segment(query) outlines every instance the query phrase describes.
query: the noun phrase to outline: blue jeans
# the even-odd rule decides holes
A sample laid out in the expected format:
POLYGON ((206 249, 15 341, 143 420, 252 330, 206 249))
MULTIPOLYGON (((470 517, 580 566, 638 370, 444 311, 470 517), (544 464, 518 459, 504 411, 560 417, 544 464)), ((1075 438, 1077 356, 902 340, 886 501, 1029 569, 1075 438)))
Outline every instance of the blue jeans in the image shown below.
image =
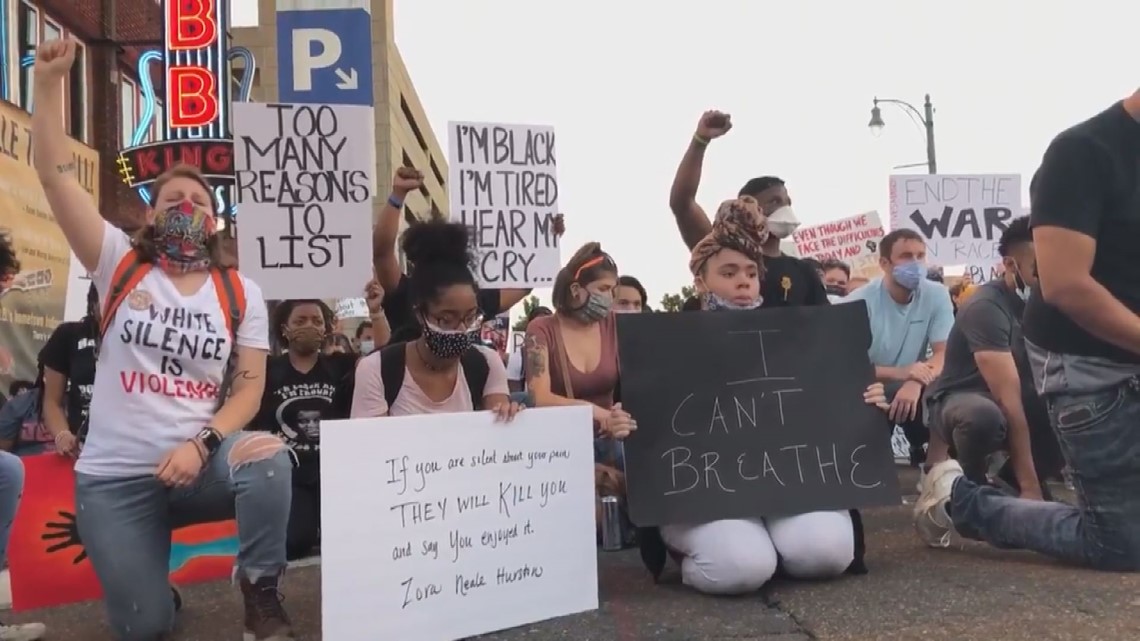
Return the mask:
POLYGON ((252 447, 244 447, 231 463, 231 455, 244 439, 275 438, 265 434, 241 433, 228 437, 206 465, 195 483, 187 488, 168 488, 153 476, 116 478, 76 474, 77 528, 104 594, 108 617, 116 638, 122 641, 154 641, 171 632, 175 613, 169 582, 172 530, 186 525, 223 521, 236 516, 239 542, 236 572, 250 581, 281 573, 286 565, 286 534, 292 491, 292 464, 284 444, 274 450, 268 440, 255 456, 252 447))
POLYGON ((1055 395, 1047 398, 1050 420, 1071 469, 1078 500, 1077 508, 1060 503, 1027 501, 1007 496, 996 489, 976 484, 964 478, 957 479, 953 487, 950 510, 956 530, 964 536, 986 541, 998 547, 1031 550, 1077 565, 1108 571, 1140 571, 1140 460, 1140 385, 1131 381, 1116 387, 1089 394, 1055 395))
POLYGON ((24 467, 22 461, 16 456, 8 452, 0 451, 0 568, 6 563, 6 555, 11 529, 21 497, 24 484, 24 467))

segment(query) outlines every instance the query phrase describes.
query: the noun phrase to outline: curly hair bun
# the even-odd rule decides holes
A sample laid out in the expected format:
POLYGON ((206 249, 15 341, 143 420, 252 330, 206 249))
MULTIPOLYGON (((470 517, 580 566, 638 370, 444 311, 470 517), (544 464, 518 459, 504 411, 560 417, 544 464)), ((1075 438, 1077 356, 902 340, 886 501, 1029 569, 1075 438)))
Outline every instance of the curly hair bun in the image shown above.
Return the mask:
POLYGON ((468 227, 460 223, 435 220, 431 220, 409 226, 402 235, 401 247, 409 262, 414 265, 438 263, 469 267, 474 261, 469 244, 470 233, 468 227))

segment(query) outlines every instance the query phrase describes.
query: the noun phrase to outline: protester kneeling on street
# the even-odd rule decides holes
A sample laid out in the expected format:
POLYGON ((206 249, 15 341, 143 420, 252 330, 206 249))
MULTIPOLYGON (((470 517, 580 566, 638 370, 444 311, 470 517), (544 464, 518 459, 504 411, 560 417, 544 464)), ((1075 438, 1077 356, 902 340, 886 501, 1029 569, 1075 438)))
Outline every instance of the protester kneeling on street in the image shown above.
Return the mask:
POLYGON ((976 483, 987 483, 991 474, 991 462, 999 452, 1007 452, 1012 463, 1013 482, 1023 498, 1042 499, 1043 486, 1034 464, 1030 428, 1023 400, 1035 401, 1031 385, 1031 373, 1019 371, 1018 352, 1024 367, 1028 367, 1021 327, 1021 318, 1036 275, 1033 241, 1028 216, 1013 221, 1001 236, 998 247, 1005 269, 1003 277, 980 286, 977 293, 959 310, 948 339, 943 373, 931 386, 926 396, 931 429, 931 466, 942 462, 943 458, 934 459, 934 453, 952 449, 967 478, 976 483))
POLYGON ((63 80, 73 66, 77 45, 74 40, 58 40, 42 44, 35 53, 35 112, 32 117, 34 165, 52 212, 80 263, 90 272, 103 306, 89 432, 75 468, 78 535, 100 583, 114 636, 123 641, 150 641, 168 636, 174 625, 176 605, 169 583, 171 532, 176 527, 237 517, 239 546, 235 571, 245 604, 244 633, 251 641, 279 641, 295 638, 278 589, 286 564, 285 545, 291 490, 291 464, 285 443, 270 434, 241 432, 255 415, 264 389, 268 338, 267 308, 259 286, 232 267, 219 242, 215 214, 219 209, 212 187, 198 169, 180 164, 159 176, 152 187, 152 209, 132 240, 105 220, 78 179, 76 163, 63 124, 63 80), (178 336, 181 340, 157 341, 163 334, 178 336))
POLYGON ((602 522, 602 497, 615 496, 624 506, 625 494, 624 461, 620 441, 636 428, 636 422, 616 401, 619 378, 616 319, 612 311, 618 272, 616 263, 595 241, 584 245, 573 255, 556 276, 552 293, 554 315, 535 318, 527 325, 525 367, 528 387, 537 407, 586 405, 592 407, 596 437, 595 449, 596 512, 599 529, 602 522))
POLYGON ((417 266, 407 278, 405 287, 418 327, 412 332, 406 326, 402 334, 415 333, 405 342, 395 342, 362 358, 357 367, 351 409, 351 418, 417 415, 492 410, 500 421, 511 421, 522 405, 510 401, 505 364, 497 352, 480 344, 480 331, 484 318, 479 305, 479 290, 470 266, 474 263, 469 244, 469 229, 462 224, 434 220, 410 226, 403 234, 401 242, 405 257, 417 266))
MULTIPOLYGON (((701 592, 724 595, 747 593, 759 589, 775 575, 778 567, 793 578, 817 579, 864 572, 862 522, 856 511, 841 510, 806 513, 794 516, 720 520, 706 523, 673 524, 656 528, 642 528, 639 533, 643 561, 658 579, 670 552, 679 559, 683 583, 701 592)), ((760 313, 763 264, 762 244, 768 236, 766 220, 754 199, 746 196, 722 204, 710 234, 693 248, 690 267, 704 310, 760 313)), ((888 409, 882 383, 871 383, 864 394, 866 403, 888 409)))

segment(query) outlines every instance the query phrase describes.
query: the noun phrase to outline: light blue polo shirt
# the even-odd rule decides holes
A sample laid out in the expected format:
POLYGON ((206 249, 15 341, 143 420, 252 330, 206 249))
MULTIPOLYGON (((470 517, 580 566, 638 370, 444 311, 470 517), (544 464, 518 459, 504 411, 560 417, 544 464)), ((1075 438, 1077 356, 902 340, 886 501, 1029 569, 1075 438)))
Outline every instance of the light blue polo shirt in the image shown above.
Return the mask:
POLYGON ((923 279, 910 302, 903 304, 895 303, 881 277, 850 293, 842 300, 843 304, 861 299, 866 302, 872 336, 869 358, 874 365, 884 367, 905 367, 923 360, 930 345, 946 341, 954 321, 953 307, 948 289, 942 284, 923 279))

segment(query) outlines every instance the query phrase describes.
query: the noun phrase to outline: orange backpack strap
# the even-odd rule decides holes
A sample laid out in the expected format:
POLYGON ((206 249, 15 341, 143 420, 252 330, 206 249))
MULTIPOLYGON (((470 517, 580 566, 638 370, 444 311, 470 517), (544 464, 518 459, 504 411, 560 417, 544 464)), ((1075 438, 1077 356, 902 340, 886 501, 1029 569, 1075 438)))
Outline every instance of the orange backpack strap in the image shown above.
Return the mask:
POLYGON ((235 346, 237 330, 244 318, 246 311, 246 300, 243 282, 237 270, 226 268, 212 268, 211 273, 218 299, 225 317, 226 327, 235 346))
POLYGON ((100 321, 99 336, 101 340, 108 330, 117 310, 124 301, 152 268, 152 263, 142 262, 136 250, 132 248, 121 259, 112 275, 100 321))

